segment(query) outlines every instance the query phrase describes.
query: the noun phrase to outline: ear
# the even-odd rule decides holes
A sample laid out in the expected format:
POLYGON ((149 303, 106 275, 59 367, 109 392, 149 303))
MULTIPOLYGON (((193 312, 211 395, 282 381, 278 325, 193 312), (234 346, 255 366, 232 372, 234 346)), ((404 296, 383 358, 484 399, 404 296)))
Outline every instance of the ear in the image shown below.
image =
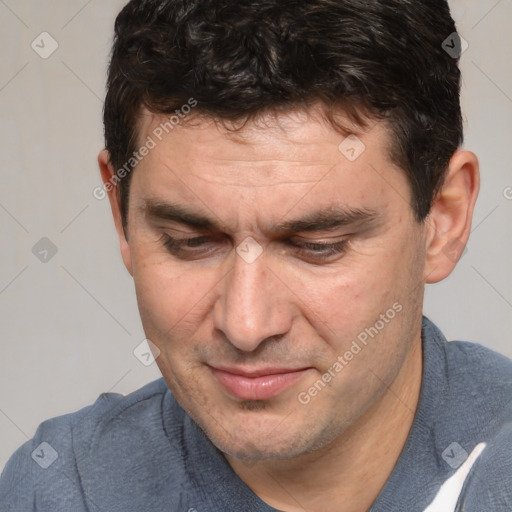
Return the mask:
POLYGON ((107 150, 102 150, 98 156, 98 162, 102 179, 104 184, 104 189, 107 191, 114 221, 120 244, 120 248, 123 261, 129 273, 133 276, 132 265, 131 251, 123 225, 121 213, 121 208, 119 190, 117 186, 117 177, 110 161, 110 156, 107 150))
POLYGON ((479 166, 477 157, 474 153, 464 150, 457 150, 451 158, 444 182, 434 201, 430 212, 426 220, 426 264, 425 269, 426 283, 436 283, 447 277, 452 271, 462 255, 471 230, 471 222, 475 204, 479 189, 479 166))

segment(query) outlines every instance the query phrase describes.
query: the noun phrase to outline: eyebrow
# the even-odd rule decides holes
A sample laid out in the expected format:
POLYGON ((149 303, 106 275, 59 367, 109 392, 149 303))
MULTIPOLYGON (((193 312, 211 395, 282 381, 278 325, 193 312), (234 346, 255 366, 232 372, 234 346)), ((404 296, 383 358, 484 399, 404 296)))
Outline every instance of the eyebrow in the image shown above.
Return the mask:
MULTIPOLYGON (((281 222, 267 231, 288 235, 303 232, 328 231, 345 226, 375 221, 380 216, 377 211, 365 208, 345 208, 338 206, 329 206, 313 212, 308 213, 300 218, 281 222)), ((179 204, 152 200, 144 200, 142 210, 149 219, 176 222, 200 230, 222 232, 223 228, 217 221, 210 217, 198 214, 179 204)))

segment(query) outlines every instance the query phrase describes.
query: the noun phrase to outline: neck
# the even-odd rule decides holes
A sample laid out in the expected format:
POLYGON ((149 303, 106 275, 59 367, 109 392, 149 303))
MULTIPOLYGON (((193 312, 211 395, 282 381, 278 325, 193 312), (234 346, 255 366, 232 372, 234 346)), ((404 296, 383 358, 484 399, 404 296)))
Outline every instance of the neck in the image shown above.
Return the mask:
POLYGON ((259 461, 251 467, 238 460, 227 456, 228 461, 240 478, 266 503, 283 512, 303 512, 307 510, 327 512, 343 510, 347 512, 360 512, 368 510, 377 497, 391 473, 401 453, 412 425, 420 394, 422 373, 421 336, 412 347, 398 375, 376 403, 348 429, 330 445, 317 452, 306 454, 292 460, 259 461))

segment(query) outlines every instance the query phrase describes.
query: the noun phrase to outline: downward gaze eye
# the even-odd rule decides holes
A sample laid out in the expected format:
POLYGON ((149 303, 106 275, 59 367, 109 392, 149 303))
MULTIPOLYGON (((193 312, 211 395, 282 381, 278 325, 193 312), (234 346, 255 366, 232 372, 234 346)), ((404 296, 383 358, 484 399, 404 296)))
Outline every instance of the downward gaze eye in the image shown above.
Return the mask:
POLYGON ((207 236, 196 237, 179 239, 174 238, 167 234, 164 234, 164 240, 163 245, 172 253, 177 253, 181 251, 186 251, 186 248, 196 248, 204 245, 211 239, 207 236))
POLYGON ((344 253, 346 248, 346 240, 341 240, 341 241, 330 243, 317 243, 305 242, 300 244, 296 242, 290 242, 297 250, 298 255, 308 259, 314 258, 321 259, 327 259, 344 253))
MULTIPOLYGON (((185 238, 175 238, 165 233, 163 236, 163 246, 168 250, 170 254, 184 260, 198 259, 208 255, 217 249, 226 242, 219 237, 204 236, 185 238)), ((299 258, 317 262, 321 262, 343 254, 346 248, 347 240, 325 243, 317 243, 293 240, 290 239, 282 242, 292 247, 293 255, 299 258)))

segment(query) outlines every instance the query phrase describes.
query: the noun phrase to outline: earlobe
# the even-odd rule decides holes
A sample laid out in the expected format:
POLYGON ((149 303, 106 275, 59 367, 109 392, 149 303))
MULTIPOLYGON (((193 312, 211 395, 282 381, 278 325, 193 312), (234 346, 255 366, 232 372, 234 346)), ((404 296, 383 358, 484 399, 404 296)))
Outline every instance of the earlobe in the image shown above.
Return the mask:
POLYGON ((426 251, 425 282, 430 283, 439 282, 450 274, 459 260, 462 256, 470 234, 473 211, 479 189, 479 170, 478 159, 474 153, 464 150, 457 150, 451 158, 443 184, 434 201, 429 215, 426 220, 426 251))
POLYGON ((114 175, 114 169, 110 161, 110 156, 107 150, 102 150, 98 156, 98 163, 103 183, 104 189, 108 195, 109 200, 114 221, 119 240, 121 253, 124 264, 130 274, 133 275, 132 266, 132 260, 130 247, 126 237, 122 219, 119 192, 116 180, 113 179, 114 175))

